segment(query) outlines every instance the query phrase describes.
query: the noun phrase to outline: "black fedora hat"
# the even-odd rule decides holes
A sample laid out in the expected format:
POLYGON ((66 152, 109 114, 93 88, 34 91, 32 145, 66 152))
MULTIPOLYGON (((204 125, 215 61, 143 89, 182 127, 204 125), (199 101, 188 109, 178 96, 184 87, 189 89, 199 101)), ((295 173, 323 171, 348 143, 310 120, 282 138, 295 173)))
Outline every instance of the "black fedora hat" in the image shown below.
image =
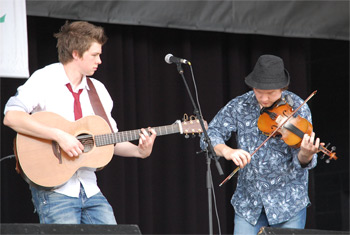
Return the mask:
POLYGON ((259 57, 259 58, 253 70, 245 79, 245 83, 249 86, 253 88, 265 90, 269 90, 285 88, 289 85, 290 79, 288 71, 284 67, 283 60, 279 57, 272 55, 263 55, 259 57))

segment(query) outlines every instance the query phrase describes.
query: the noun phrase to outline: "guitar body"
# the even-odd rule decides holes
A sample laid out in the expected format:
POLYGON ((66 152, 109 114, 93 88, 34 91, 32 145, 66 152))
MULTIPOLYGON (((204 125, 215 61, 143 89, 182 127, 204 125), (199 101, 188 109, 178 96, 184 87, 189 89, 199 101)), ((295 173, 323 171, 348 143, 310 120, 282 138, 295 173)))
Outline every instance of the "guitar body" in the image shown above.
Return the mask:
MULTIPOLYGON (((59 147, 57 143, 53 141, 25 135, 18 133, 16 139, 16 146, 18 161, 26 177, 34 184, 49 188, 56 187, 65 183, 71 178, 78 169, 83 167, 98 168, 105 166, 109 163, 113 156, 114 148, 114 144, 96 147, 94 140, 89 146, 84 146, 84 153, 77 157, 70 157, 59 147)), ((105 134, 111 132, 109 126, 105 120, 99 116, 88 116, 73 122, 68 121, 62 117, 54 113, 48 112, 37 112, 31 116, 47 126, 58 128, 77 137, 81 135, 91 135, 93 139, 95 135, 105 134)))

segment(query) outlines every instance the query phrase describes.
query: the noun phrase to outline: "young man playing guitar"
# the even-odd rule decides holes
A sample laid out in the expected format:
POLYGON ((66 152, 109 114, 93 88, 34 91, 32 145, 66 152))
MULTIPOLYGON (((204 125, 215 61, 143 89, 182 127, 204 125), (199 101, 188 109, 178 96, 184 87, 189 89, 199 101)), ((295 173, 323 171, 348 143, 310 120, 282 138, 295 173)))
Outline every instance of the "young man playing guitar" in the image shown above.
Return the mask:
MULTIPOLYGON (((5 107, 4 125, 9 126, 17 132, 29 136, 55 141, 68 157, 74 159, 83 154, 84 146, 75 136, 58 128, 48 126, 34 118, 32 114, 42 111, 47 111, 55 113, 72 122, 84 116, 95 115, 94 110, 90 102, 88 92, 90 88, 87 81, 87 76, 92 76, 102 62, 100 58, 102 47, 107 40, 103 28, 85 22, 79 21, 78 22, 68 23, 62 26, 60 32, 56 34, 58 53, 60 63, 55 63, 38 70, 28 79, 26 83, 18 88, 16 95, 10 98, 5 107)), ((48 190, 32 185, 30 186, 35 207, 40 219, 40 223, 91 224, 116 224, 115 216, 110 205, 100 191, 96 181, 95 169, 85 167, 77 170, 73 176, 64 184, 52 190, 48 190)), ((143 128, 137 145, 127 142, 117 143, 114 147, 114 154, 119 156, 145 158, 151 154, 156 134, 155 129, 149 129, 150 135, 143 128)), ((114 132, 118 131, 116 122, 111 115, 113 102, 105 86, 96 79, 90 78, 102 103, 107 117, 114 132)))

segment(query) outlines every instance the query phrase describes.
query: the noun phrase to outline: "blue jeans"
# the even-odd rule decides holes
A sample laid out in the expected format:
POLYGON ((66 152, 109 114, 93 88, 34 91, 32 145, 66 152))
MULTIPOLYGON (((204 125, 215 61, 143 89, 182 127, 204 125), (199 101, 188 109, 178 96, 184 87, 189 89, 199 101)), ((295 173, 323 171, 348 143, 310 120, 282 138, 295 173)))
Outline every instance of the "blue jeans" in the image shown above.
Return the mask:
POLYGON ((287 221, 282 223, 273 225, 269 225, 267 219, 265 212, 263 210, 260 216, 256 225, 254 226, 248 222, 242 217, 236 214, 235 213, 234 224, 235 222, 234 231, 234 235, 257 235, 261 227, 265 227, 269 226, 270 227, 287 228, 304 229, 306 221, 306 208, 303 208, 298 214, 287 221))
POLYGON ((40 223, 45 224, 116 224, 115 217, 111 206, 101 192, 89 198, 88 199, 82 186, 81 186, 79 198, 71 197, 52 191, 42 190, 31 186, 32 198, 33 203, 38 214, 39 215, 40 223))

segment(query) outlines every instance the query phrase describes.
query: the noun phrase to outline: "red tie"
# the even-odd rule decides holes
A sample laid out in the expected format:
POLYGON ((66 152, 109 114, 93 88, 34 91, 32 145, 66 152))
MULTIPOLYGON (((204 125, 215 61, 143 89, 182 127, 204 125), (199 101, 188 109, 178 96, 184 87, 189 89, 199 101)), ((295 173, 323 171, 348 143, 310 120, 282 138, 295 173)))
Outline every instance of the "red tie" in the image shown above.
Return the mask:
POLYGON ((78 93, 73 92, 72 88, 70 83, 66 84, 67 87, 72 94, 74 98, 74 110, 75 120, 77 120, 81 118, 82 116, 82 111, 80 103, 79 98, 80 95, 83 90, 84 89, 80 89, 78 92, 78 93))

